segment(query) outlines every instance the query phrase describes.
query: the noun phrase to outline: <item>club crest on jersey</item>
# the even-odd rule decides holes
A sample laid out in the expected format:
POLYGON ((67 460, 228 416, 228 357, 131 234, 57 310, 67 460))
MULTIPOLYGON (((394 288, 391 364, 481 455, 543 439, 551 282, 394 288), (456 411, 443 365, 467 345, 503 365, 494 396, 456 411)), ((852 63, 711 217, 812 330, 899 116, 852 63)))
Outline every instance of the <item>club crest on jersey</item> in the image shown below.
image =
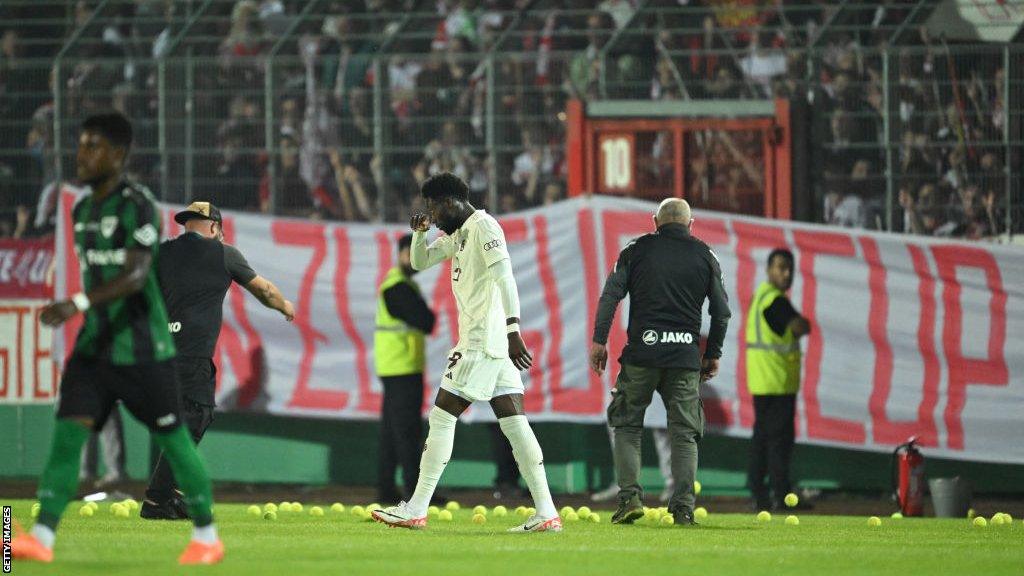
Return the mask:
POLYGON ((100 229, 101 235, 105 238, 110 238, 116 229, 118 222, 118 218, 115 216, 106 216, 101 219, 100 224, 100 229))

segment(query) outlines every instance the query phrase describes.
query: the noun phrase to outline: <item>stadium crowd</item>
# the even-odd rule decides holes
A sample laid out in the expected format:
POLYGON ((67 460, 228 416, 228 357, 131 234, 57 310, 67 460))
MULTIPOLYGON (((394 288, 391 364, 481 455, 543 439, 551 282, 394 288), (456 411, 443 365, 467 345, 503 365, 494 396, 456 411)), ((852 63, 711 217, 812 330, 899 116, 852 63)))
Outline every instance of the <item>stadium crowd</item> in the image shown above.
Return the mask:
MULTIPOLYGON (((638 11, 634 0, 366 0, 360 2, 324 1, 287 36, 272 64, 266 58, 306 3, 286 0, 217 0, 185 37, 201 71, 194 76, 192 194, 231 209, 269 212, 274 189, 278 214, 352 221, 403 221, 416 208, 416 181, 448 169, 469 182, 475 204, 484 205, 491 185, 498 190, 498 213, 554 202, 566 196, 564 113, 567 98, 700 99, 781 97, 806 100, 815 112, 815 187, 819 222, 873 229, 884 228, 886 188, 882 49, 910 13, 911 1, 888 0, 842 15, 846 20, 829 28, 838 7, 822 0, 784 1, 654 0, 638 11), (264 87, 268 65, 274 65, 274 153, 267 153, 264 87), (500 43, 494 63, 493 116, 488 118, 487 54, 500 43), (375 84, 384 86, 383 110, 374 110, 375 84), (381 155, 374 146, 376 136, 386 142, 381 155), (601 57, 614 37, 616 49, 601 57)), ((70 13, 59 3, 4 8, 3 21, 45 23, 1 29, 0 115, 21 120, 0 131, 0 235, 39 235, 52 229, 57 195, 52 60, 64 42, 80 31, 76 51, 63 73, 65 117, 76 118, 110 106, 135 119, 138 131, 131 173, 157 189, 164 171, 181 171, 182 156, 173 137, 166 165, 159 154, 157 59, 171 49, 188 19, 182 2, 141 0, 121 3, 86 28, 94 3, 78 1, 70 13)), ((979 238, 1001 234, 1007 184, 999 138, 1006 115, 1000 56, 964 62, 921 29, 892 56, 895 81, 891 134, 897 166, 895 229, 917 234, 979 238)), ((756 214, 764 175, 764 160, 757 134, 708 130, 689 134, 687 193, 696 207, 756 214)), ((644 168, 651 183, 671 176, 671 138, 654 135, 644 168)), ((170 66, 168 85, 180 95, 181 67, 170 66)))

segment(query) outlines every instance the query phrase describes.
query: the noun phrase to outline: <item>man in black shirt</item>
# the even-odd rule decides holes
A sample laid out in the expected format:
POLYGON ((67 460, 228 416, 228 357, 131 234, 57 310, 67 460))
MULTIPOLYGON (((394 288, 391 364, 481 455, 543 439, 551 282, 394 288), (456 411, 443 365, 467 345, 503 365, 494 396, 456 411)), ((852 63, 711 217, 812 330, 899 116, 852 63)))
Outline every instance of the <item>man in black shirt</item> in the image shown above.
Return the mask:
MULTIPOLYGON (((174 364, 180 383, 183 414, 193 439, 198 444, 212 420, 215 403, 216 368, 212 359, 221 328, 223 301, 233 281, 246 288, 265 306, 280 311, 289 322, 294 316, 293 306, 270 281, 256 274, 236 247, 223 243, 222 218, 219 209, 207 202, 193 202, 174 219, 187 230, 175 239, 164 242, 159 249, 158 272, 161 291, 168 310, 168 328, 173 336, 178 355, 174 364)), ((144 519, 183 519, 188 517, 178 495, 173 475, 165 458, 161 454, 154 471, 139 515, 144 519)))
POLYGON ((423 372, 425 364, 425 335, 433 331, 435 318, 412 278, 417 271, 411 267, 410 254, 412 235, 405 235, 398 242, 398 265, 389 270, 378 289, 378 298, 374 344, 375 369, 381 380, 384 393, 381 420, 380 449, 378 464, 378 502, 390 504, 396 503, 411 496, 417 485, 422 441, 423 372), (397 493, 394 483, 396 468, 401 464, 405 497, 397 493))
POLYGON ((693 524, 694 485, 697 462, 697 443, 703 434, 704 416, 699 394, 699 383, 716 376, 721 350, 731 313, 718 260, 707 245, 690 235, 691 215, 689 206, 684 200, 672 198, 662 202, 654 219, 658 231, 638 238, 623 249, 602 293, 597 313, 590 357, 591 368, 601 375, 607 365, 606 343, 617 305, 628 292, 630 299, 628 342, 620 358, 620 370, 607 414, 609 424, 614 430, 614 457, 619 491, 619 506, 611 522, 628 524, 643 516, 642 489, 639 483, 641 437, 645 412, 656 389, 665 404, 672 447, 672 472, 676 487, 668 505, 676 524, 693 524), (707 298, 712 323, 703 357, 699 348, 702 308, 707 298))

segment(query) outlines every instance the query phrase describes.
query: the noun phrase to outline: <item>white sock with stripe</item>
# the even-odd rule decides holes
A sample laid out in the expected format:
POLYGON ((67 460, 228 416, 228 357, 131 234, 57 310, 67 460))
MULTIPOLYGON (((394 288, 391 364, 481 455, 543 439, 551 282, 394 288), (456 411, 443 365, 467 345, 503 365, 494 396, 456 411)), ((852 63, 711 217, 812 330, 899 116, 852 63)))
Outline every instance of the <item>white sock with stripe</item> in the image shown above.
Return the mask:
POLYGON ((510 442, 519 470, 529 489, 534 501, 538 516, 545 518, 551 518, 558 515, 551 497, 543 463, 543 452, 525 416, 518 415, 499 419, 498 422, 501 429, 510 442))
POLYGON ((428 416, 429 430, 424 449, 421 458, 418 481, 415 491, 408 503, 409 510, 418 517, 425 516, 438 482, 452 454, 457 417, 434 405, 428 416))

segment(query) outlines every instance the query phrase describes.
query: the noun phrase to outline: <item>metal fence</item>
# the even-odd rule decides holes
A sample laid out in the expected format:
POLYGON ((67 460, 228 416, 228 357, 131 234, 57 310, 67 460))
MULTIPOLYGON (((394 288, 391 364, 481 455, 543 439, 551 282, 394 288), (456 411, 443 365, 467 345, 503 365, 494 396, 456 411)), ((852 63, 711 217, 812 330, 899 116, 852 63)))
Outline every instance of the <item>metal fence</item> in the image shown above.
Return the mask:
POLYGON ((153 31, 140 48, 112 54, 103 22, 116 21, 118 2, 102 2, 81 20, 55 57, 24 60, 18 66, 34 88, 3 97, 4 124, 0 130, 0 186, 5 211, 20 205, 39 205, 37 222, 44 221, 48 185, 74 176, 75 127, 88 112, 113 107, 132 117, 137 135, 129 171, 168 202, 209 199, 225 207, 288 215, 363 221, 404 221, 417 206, 416 183, 432 171, 451 170, 467 179, 474 202, 498 213, 559 200, 565 193, 564 111, 567 99, 642 99, 788 98, 805 102, 812 116, 810 178, 816 220, 851 226, 949 236, 992 237, 1021 231, 1024 215, 1019 167, 1023 143, 1024 48, 1013 45, 876 45, 857 36, 900 37, 915 20, 913 2, 897 20, 865 28, 858 10, 842 12, 823 7, 786 9, 787 21, 762 23, 752 35, 714 23, 710 9, 659 8, 653 1, 616 21, 591 9, 554 11, 539 1, 530 9, 490 13, 496 24, 472 39, 453 37, 438 45, 441 16, 415 6, 408 13, 325 16, 331 2, 301 2, 253 35, 240 19, 236 2, 203 0, 152 18, 153 31), (782 34, 792 39, 787 47, 760 40, 782 34))

